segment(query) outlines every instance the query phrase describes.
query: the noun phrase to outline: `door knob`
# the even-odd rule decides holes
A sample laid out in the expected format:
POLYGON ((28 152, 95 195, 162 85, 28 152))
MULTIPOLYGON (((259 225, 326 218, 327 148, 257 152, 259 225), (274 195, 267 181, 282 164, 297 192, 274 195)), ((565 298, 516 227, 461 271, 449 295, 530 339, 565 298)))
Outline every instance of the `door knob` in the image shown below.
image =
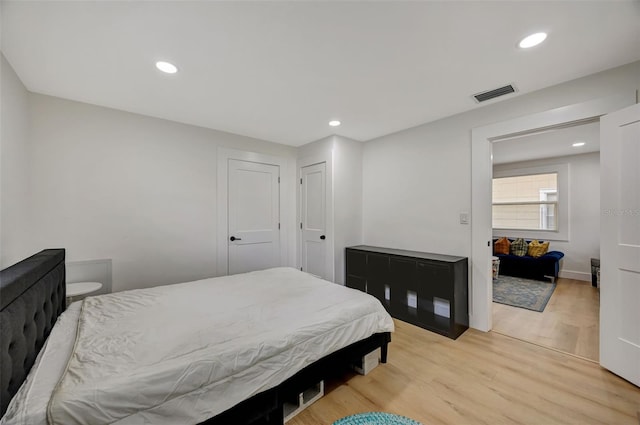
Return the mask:
POLYGON ((321 235, 320 238, 321 240, 325 240, 326 238, 326 236, 325 235, 321 235))
POLYGON ((230 239, 230 241, 243 240, 240 238, 236 238, 235 236, 231 236, 230 239))

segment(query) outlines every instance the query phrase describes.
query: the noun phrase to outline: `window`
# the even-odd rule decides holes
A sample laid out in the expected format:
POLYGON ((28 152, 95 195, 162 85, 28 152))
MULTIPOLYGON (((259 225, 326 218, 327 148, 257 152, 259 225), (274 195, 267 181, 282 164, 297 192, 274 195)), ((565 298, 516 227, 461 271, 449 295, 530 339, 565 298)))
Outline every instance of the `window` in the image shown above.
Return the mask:
POLYGON ((536 231, 558 231, 558 172, 530 174, 493 178, 493 229, 510 229, 536 231))

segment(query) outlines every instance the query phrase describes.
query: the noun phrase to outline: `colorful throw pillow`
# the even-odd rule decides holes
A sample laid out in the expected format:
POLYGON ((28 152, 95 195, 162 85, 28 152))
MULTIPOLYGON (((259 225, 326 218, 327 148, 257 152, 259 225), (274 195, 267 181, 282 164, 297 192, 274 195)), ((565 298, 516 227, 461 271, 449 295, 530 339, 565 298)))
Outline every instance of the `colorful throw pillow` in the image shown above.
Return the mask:
POLYGON ((499 254, 504 254, 508 255, 510 251, 511 242, 505 237, 502 237, 497 240, 494 244, 494 255, 499 254))
POLYGON ((528 244, 528 248, 527 255, 537 258, 547 253, 549 246, 549 242, 539 242, 538 240, 534 240, 528 244))
POLYGON ((525 256, 527 253, 528 249, 528 245, 526 241, 522 238, 518 238, 513 242, 511 244, 511 254, 518 256, 525 256))

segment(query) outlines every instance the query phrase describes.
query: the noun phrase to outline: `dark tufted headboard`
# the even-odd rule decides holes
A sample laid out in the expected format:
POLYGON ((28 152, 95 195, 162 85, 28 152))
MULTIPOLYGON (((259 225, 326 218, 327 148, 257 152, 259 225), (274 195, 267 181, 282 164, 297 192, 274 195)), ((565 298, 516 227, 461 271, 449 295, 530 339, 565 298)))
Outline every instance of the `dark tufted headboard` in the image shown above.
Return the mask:
POLYGON ((21 386, 58 317, 66 308, 65 265, 65 249, 48 249, 40 252, 0 272, 0 417, 4 414, 12 398, 21 386))

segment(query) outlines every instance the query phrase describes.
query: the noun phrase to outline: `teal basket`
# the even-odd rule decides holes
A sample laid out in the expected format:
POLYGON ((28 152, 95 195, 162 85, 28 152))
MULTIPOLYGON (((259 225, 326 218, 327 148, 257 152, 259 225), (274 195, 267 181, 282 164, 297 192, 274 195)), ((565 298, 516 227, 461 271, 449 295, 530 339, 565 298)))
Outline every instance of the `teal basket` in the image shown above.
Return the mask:
POLYGON ((349 416, 338 420, 333 423, 333 425, 423 425, 418 422, 407 417, 381 412, 371 412, 367 413, 363 413, 349 416))

